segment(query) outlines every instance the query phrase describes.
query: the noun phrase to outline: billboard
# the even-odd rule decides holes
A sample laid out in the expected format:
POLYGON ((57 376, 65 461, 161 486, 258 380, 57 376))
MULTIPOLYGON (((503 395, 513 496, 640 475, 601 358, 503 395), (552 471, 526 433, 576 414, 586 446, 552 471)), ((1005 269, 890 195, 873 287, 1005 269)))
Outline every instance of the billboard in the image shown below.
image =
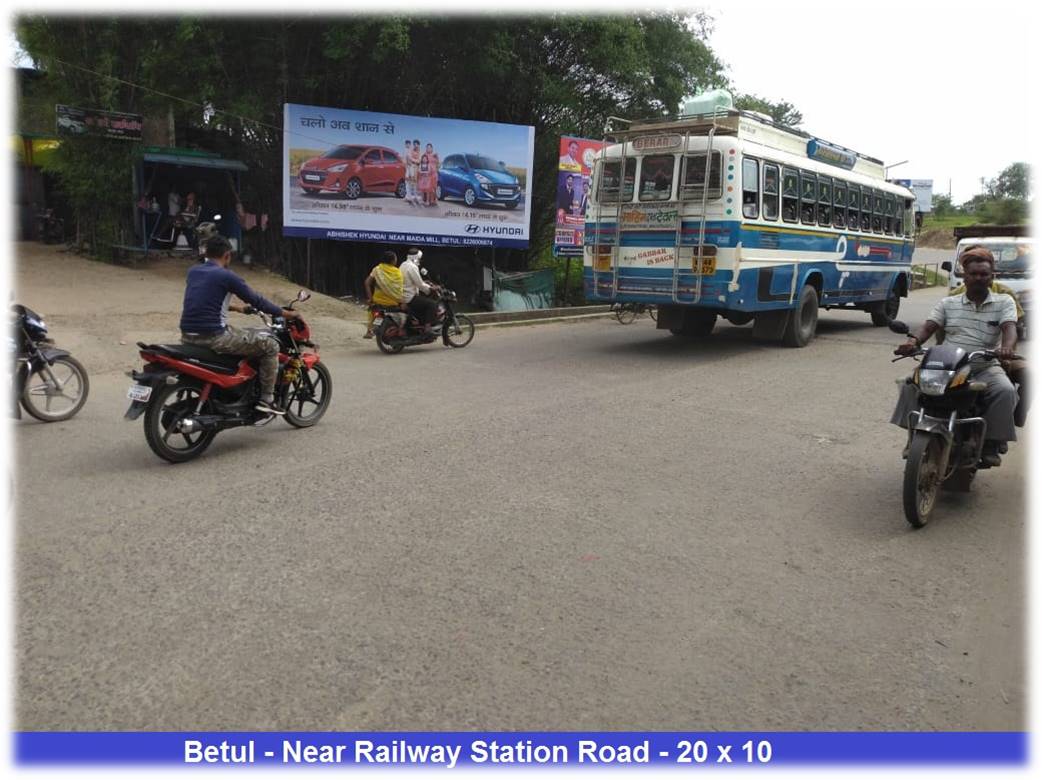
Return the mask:
POLYGON ((293 104, 284 104, 284 235, 317 238, 453 246, 528 247, 535 128, 528 126, 380 113, 293 104))
POLYGON ((929 214, 932 210, 932 190, 933 180, 896 179, 894 183, 904 186, 913 191, 915 195, 916 199, 915 211, 929 214))
POLYGON ((56 108, 56 131, 59 136, 77 136, 88 135, 119 139, 140 141, 142 137, 143 115, 76 108, 58 104, 56 108))
POLYGON ((605 144, 601 141, 563 136, 560 141, 554 248, 554 254, 560 256, 578 256, 582 254, 586 205, 590 194, 592 169, 595 156, 605 144))

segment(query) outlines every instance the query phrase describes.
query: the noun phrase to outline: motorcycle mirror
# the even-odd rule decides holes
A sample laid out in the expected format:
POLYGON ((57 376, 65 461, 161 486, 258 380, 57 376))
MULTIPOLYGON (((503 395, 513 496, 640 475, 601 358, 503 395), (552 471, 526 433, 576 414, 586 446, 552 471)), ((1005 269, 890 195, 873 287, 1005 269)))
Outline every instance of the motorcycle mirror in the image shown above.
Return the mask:
POLYGON ((426 268, 421 268, 420 271, 421 275, 425 277, 428 276, 428 272, 426 268))
POLYGON ((306 301, 311 297, 311 293, 304 290, 300 289, 296 297, 296 300, 301 302, 306 301))
POLYGON ((910 329, 908 325, 902 321, 898 320, 892 320, 888 326, 892 332, 900 334, 908 334, 910 329))

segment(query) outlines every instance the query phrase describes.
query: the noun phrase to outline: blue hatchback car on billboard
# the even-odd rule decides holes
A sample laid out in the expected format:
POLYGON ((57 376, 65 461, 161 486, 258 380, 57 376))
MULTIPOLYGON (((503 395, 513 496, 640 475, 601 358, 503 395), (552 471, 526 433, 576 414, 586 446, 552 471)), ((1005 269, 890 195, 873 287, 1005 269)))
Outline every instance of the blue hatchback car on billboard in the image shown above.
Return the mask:
POLYGON ((443 159, 438 175, 437 198, 441 200, 452 198, 462 199, 468 207, 480 203, 494 203, 503 205, 507 209, 515 209, 521 203, 521 186, 518 178, 507 169, 504 163, 480 154, 453 154, 443 159))

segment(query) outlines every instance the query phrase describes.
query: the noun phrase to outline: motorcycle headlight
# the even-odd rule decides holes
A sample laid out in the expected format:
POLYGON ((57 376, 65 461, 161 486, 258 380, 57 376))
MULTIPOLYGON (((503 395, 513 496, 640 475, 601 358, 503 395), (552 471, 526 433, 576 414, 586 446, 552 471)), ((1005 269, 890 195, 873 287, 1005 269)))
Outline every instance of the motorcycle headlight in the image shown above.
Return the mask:
POLYGON ((970 367, 967 365, 959 370, 949 384, 949 388, 953 389, 962 385, 968 381, 970 374, 970 367))
POLYGON ((917 383, 921 392, 927 395, 932 395, 936 396, 943 395, 955 373, 954 371, 934 369, 919 369, 917 383))
POLYGON ((343 172, 349 167, 349 163, 346 163, 334 166, 333 166, 328 169, 328 172, 337 173, 343 172))

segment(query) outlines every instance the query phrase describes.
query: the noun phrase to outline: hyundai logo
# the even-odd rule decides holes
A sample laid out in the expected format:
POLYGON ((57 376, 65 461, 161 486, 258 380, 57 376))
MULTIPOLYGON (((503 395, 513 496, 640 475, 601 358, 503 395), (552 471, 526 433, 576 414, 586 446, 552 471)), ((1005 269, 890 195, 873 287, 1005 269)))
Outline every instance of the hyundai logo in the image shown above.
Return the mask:
POLYGON ((480 228, 479 224, 472 224, 474 223, 466 225, 466 232, 473 234, 479 232, 480 228))

